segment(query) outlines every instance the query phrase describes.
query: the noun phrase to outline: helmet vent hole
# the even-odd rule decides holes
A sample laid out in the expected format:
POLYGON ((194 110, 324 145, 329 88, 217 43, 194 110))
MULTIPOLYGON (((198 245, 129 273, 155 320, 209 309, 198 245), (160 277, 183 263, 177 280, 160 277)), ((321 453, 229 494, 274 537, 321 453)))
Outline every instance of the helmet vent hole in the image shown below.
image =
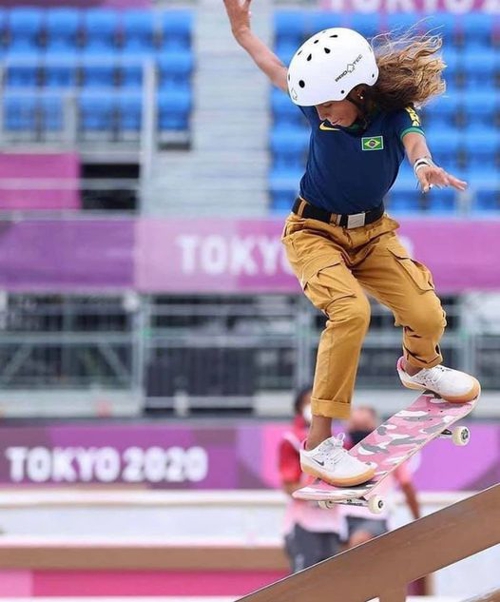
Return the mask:
POLYGON ((328 54, 332 51, 330 49, 325 47, 324 50, 325 53, 328 54))
POLYGON ((329 38, 337 38, 338 36, 338 34, 334 34, 329 36, 331 37, 329 38))
POLYGON ((343 90, 341 90, 341 94, 344 94, 346 92, 343 90))
POLYGON ((309 54, 306 60, 309 61, 311 61, 312 58, 312 54, 309 54))
POLYGON ((316 41, 315 39, 313 43, 316 44, 319 42, 319 39, 316 39, 316 41))
POLYGON ((305 86, 305 82, 302 80, 299 81, 299 86, 302 88, 306 87, 305 86))
POLYGON ((299 50, 297 53, 297 55, 301 55, 302 54, 302 50, 299 50))

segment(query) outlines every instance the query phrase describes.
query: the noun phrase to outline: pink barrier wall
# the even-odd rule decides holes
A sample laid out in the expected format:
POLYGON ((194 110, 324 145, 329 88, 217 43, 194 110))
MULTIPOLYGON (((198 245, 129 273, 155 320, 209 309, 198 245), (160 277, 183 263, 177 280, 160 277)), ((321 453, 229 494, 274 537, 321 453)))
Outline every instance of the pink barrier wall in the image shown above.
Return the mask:
POLYGON ((264 571, 160 571, 44 571, 18 570, 16 571, 0 571, 0 597, 9 596, 13 598, 32 597, 73 596, 236 596, 243 596, 257 589, 268 585, 286 576, 284 572, 274 570, 264 571))
POLYGON ((0 0, 0 7, 36 6, 49 7, 65 7, 70 6, 78 8, 111 7, 121 9, 134 8, 148 8, 152 7, 152 0, 28 0, 0 0))
POLYGON ((81 202, 79 186, 80 161, 77 153, 0 153, 0 210, 54 210, 69 209, 76 210, 81 208, 81 202))

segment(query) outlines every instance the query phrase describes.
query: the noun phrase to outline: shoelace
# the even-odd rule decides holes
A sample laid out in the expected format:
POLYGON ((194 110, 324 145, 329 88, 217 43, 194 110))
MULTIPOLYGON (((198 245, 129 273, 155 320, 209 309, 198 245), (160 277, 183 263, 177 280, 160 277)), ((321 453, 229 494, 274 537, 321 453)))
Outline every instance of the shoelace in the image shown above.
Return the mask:
POLYGON ((346 458, 350 458, 347 451, 344 447, 345 435, 344 433, 340 433, 340 434, 327 440, 329 445, 322 450, 322 454, 327 465, 335 465, 346 458))
POLYGON ((431 369, 426 370, 424 375, 422 375, 422 380, 424 384, 434 386, 438 385, 442 377, 448 370, 448 369, 440 365, 439 365, 431 369))

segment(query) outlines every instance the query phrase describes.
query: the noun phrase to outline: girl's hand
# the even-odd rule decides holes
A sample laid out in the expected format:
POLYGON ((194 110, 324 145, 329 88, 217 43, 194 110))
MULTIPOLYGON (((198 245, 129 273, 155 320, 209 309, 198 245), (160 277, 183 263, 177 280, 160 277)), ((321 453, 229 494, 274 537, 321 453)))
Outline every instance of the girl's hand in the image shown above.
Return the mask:
POLYGON ((421 166, 416 173, 422 192, 427 193, 434 186, 441 188, 450 186, 458 190, 464 191, 467 187, 467 182, 463 181, 448 173, 442 168, 435 165, 431 165, 427 166, 421 166))
POLYGON ((242 2, 239 0, 224 0, 225 7, 228 15, 232 31, 235 38, 242 34, 251 30, 250 19, 251 15, 250 10, 250 6, 251 0, 243 0, 242 2))

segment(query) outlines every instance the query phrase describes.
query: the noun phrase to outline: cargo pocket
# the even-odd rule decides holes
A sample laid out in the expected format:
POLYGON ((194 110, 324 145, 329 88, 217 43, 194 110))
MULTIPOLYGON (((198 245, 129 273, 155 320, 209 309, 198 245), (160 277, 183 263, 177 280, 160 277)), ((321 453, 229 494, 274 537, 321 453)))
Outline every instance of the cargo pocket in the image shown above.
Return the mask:
POLYGON ((410 257, 410 256, 406 249, 396 241, 389 243, 387 248, 390 253, 402 268, 408 275, 419 290, 423 292, 436 290, 435 288, 431 273, 426 266, 410 257))
POLYGON ((335 259, 330 256, 324 257, 319 257, 305 265, 300 276, 300 284, 305 294, 313 304, 317 308, 324 312, 333 302, 342 298, 355 297, 355 294, 345 282, 345 268, 340 258, 335 259))

